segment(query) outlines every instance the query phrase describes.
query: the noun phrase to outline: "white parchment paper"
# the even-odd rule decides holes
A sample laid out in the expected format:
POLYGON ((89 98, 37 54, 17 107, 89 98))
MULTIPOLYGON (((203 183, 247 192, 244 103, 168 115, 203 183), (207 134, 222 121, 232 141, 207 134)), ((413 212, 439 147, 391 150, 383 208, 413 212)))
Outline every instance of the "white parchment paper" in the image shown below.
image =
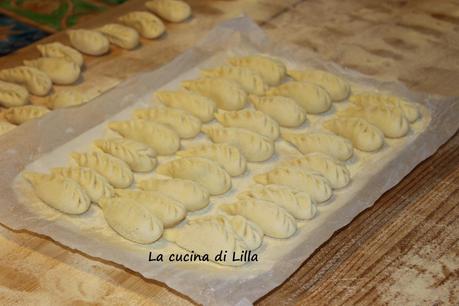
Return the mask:
MULTIPOLYGON (((198 303, 219 305, 252 302, 283 282, 318 247, 338 229, 348 223, 360 212, 373 204, 380 195, 396 184, 420 162, 432 154, 458 130, 459 103, 456 98, 442 98, 413 93, 397 83, 382 83, 315 58, 313 54, 303 49, 278 42, 272 43, 258 27, 248 19, 242 17, 225 22, 210 32, 202 42, 167 65, 155 71, 143 74, 129 80, 86 105, 79 108, 57 110, 38 120, 26 124, 1 138, 0 153, 0 222, 14 229, 25 229, 48 236, 61 243, 91 255, 115 262, 140 273, 145 277, 155 279, 189 296, 198 303), (237 268, 223 267, 210 263, 160 263, 148 262, 148 252, 169 254, 180 251, 177 247, 163 239, 151 245, 143 246, 122 239, 107 226, 99 208, 95 205, 86 213, 80 216, 65 216, 48 207, 36 199, 30 187, 18 175, 22 170, 47 171, 52 167, 69 165, 68 154, 73 151, 87 152, 93 139, 114 135, 106 128, 106 120, 117 120, 130 117, 133 109, 152 105, 151 96, 158 88, 178 88, 180 81, 197 77, 201 68, 221 65, 228 56, 255 53, 265 53, 280 57, 292 68, 316 67, 329 70, 350 80, 354 92, 371 89, 402 96, 421 105, 422 119, 416 122, 408 136, 398 140, 388 140, 384 148, 376 154, 357 152, 355 157, 347 163, 352 175, 352 185, 335 192, 333 199, 319 207, 319 215, 311 221, 300 222, 298 232, 291 238, 284 240, 265 238, 263 245, 257 252, 259 261, 237 268)), ((212 198, 208 209, 190 214, 191 218, 216 212, 220 203, 232 202, 236 193, 246 189, 252 184, 252 176, 273 168, 279 161, 300 155, 295 149, 280 139, 276 144, 276 156, 266 163, 249 163, 249 170, 243 177, 233 178, 233 190, 222 196, 212 198)), ((339 108, 346 107, 346 103, 334 103, 334 109, 324 115, 308 117, 308 123, 298 130, 315 129, 339 108)), ((186 148, 192 143, 209 141, 201 134, 195 141, 182 141, 182 147, 186 148)), ((160 158, 160 163, 171 158, 160 158)), ((146 175, 136 175, 137 180, 146 175)))

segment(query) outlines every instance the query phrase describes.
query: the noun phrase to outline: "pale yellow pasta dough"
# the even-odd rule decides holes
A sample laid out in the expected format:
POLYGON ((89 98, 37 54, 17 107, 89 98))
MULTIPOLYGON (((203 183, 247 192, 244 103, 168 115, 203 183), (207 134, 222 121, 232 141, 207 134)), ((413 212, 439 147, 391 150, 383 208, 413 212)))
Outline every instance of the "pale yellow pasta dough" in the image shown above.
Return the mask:
POLYGON ((0 80, 8 82, 16 83, 22 85, 27 88, 28 92, 34 95, 40 96, 44 96, 48 94, 52 87, 52 82, 48 75, 42 71, 36 68, 24 66, 17 66, 17 67, 6 69, 0 70, 0 80))
POLYGON ((81 186, 75 181, 69 178, 53 175, 48 175, 29 172, 23 173, 23 177, 31 183, 37 197, 46 204, 66 214, 81 214, 87 211, 90 205, 91 201, 89 197, 81 186))
POLYGON ((29 96, 27 89, 22 86, 12 83, 0 81, 0 105, 7 107, 20 106, 25 104, 28 102, 29 96))
POLYGON ((163 225, 159 218, 155 216, 143 205, 134 200, 125 198, 104 198, 99 201, 99 204, 102 208, 105 219, 111 228, 122 237, 131 241, 142 244, 149 244, 154 242, 160 238, 163 232, 163 225))
POLYGON ((250 56, 237 57, 229 59, 228 61, 231 65, 239 67, 245 67, 255 71, 261 76, 265 83, 271 86, 278 85, 286 75, 286 68, 282 61, 274 58, 263 55, 248 55, 250 56))
POLYGON ((268 96, 262 97, 251 95, 250 94, 249 99, 257 110, 261 111, 268 115, 272 118, 277 121, 280 126, 289 128, 292 127, 297 127, 301 125, 305 122, 306 118, 306 111, 301 107, 292 99, 287 97, 279 96, 268 96))
POLYGON ((267 86, 264 82, 260 75, 255 71, 248 68, 243 67, 229 66, 222 66, 215 68, 211 69, 203 70, 201 74, 205 77, 221 77, 225 78, 230 79, 238 83, 247 93, 252 94, 259 95, 263 95, 267 89, 267 86))
POLYGON ((80 67, 75 63, 71 61, 67 60, 63 58, 45 57, 35 59, 31 60, 24 60, 23 62, 25 66, 33 67, 38 69, 46 73, 50 78, 54 84, 64 85, 68 85, 72 84, 79 78, 80 72, 80 67))
POLYGON ((23 106, 14 107, 10 108, 5 111, 4 114, 5 119, 14 124, 19 125, 24 123, 27 121, 41 117, 50 111, 46 107, 34 105, 27 105, 23 106))
POLYGON ((231 189, 231 179, 227 172, 217 163, 208 159, 197 157, 183 157, 185 158, 176 159, 159 165, 156 171, 159 174, 169 176, 175 178, 188 179, 196 182, 200 184, 208 190, 209 194, 214 195, 219 195, 224 193, 231 189))
POLYGON ((257 133, 245 129, 237 128, 225 128, 217 126, 203 126, 202 131, 204 133, 215 143, 225 143, 237 147, 248 162, 259 162, 267 160, 273 156, 274 152, 274 142, 257 133))
POLYGON ((89 55, 98 56, 102 55, 108 52, 110 48, 108 39, 101 33, 93 30, 79 29, 74 30, 68 30, 67 33, 69 37, 71 43, 73 47, 82 52, 89 55))
POLYGON ((319 86, 312 83, 301 82, 295 81, 290 81, 277 86, 272 88, 267 91, 267 96, 283 96, 288 97, 292 99, 300 105, 307 113, 316 114, 322 113, 328 111, 331 106, 331 99, 329 95, 326 90, 319 86))
POLYGON ((59 42, 51 42, 53 43, 41 44, 37 45, 37 49, 43 57, 63 58, 73 62, 80 67, 84 64, 84 60, 82 54, 77 50, 71 47, 64 45, 59 42))
POLYGON ((110 42, 115 45, 128 50, 133 49, 139 45, 139 36, 138 32, 134 29, 120 24, 110 23, 96 29, 98 31, 104 34, 110 42))
POLYGON ((273 141, 279 137, 279 126, 276 121, 267 115, 260 111, 249 109, 245 109, 238 111, 225 111, 227 112, 220 111, 215 114, 215 118, 223 125, 227 127, 237 127, 247 129, 257 133, 273 141))
POLYGON ((170 22, 177 22, 175 23, 181 22, 185 20, 191 16, 191 9, 189 5, 185 2, 180 0, 153 0, 145 2, 145 6, 151 11, 156 14, 160 17, 170 22))
POLYGON ((336 134, 349 139, 352 143, 354 147, 360 150, 368 152, 373 152, 379 150, 384 144, 384 134, 375 126, 364 119, 352 117, 337 117, 323 123, 324 127, 336 134))
POLYGON ((127 26, 134 28, 143 37, 149 39, 153 39, 157 38, 162 35, 165 31, 165 27, 162 21, 153 14, 143 11, 134 11, 126 14, 118 18, 119 21, 127 26))
POLYGON ((198 118, 203 122, 207 122, 211 121, 214 117, 214 113, 216 110, 216 104, 212 100, 207 97, 201 95, 190 91, 180 90, 182 91, 160 91, 155 93, 156 98, 163 104, 170 107, 175 108, 182 109, 190 113, 198 118))
POLYGON ((239 84, 234 81, 219 77, 217 78, 206 78, 195 80, 183 81, 182 86, 186 89, 196 92, 211 99, 216 103, 217 107, 226 110, 237 110, 241 109, 245 106, 247 98, 247 94, 239 84))

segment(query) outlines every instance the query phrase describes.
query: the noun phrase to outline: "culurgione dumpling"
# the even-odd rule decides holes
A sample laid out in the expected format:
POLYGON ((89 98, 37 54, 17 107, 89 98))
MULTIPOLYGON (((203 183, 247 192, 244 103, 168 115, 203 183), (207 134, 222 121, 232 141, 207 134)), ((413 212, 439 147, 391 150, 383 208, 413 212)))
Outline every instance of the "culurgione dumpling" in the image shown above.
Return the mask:
POLYGON ((144 4, 149 10, 156 14, 160 17, 170 22, 174 22, 176 23, 181 22, 185 20, 191 16, 191 9, 189 5, 185 2, 180 0, 151 0, 153 1, 148 1, 144 4))
POLYGON ((23 173, 23 177, 30 182, 38 198, 46 204, 66 214, 81 214, 87 211, 91 203, 91 201, 89 197, 80 185, 75 181, 69 178, 53 175, 49 175, 28 172, 23 173))
POLYGON ((384 134, 375 126, 364 119, 353 117, 336 117, 323 123, 324 128, 325 128, 336 134, 346 138, 350 140, 355 148, 367 152, 373 152, 378 150, 384 145, 384 134))
POLYGON ((109 154, 124 161, 130 168, 133 172, 150 172, 157 166, 156 154, 153 149, 145 144, 130 139, 122 138, 114 138, 112 139, 100 139, 93 142, 96 147, 109 154))
POLYGON ((36 68, 46 73, 54 84, 64 85, 68 85, 72 84, 79 78, 80 74, 80 67, 76 64, 63 58, 45 57, 41 57, 36 59, 30 60, 24 60, 23 62, 25 66, 32 67, 36 68))
POLYGON ((273 88, 272 88, 267 91, 267 96, 283 96, 288 97, 292 99, 296 102, 308 113, 313 114, 317 114, 325 112, 329 110, 332 104, 331 99, 329 95, 326 90, 319 86, 312 83, 301 82, 295 81, 290 81, 273 88))
MULTIPOLYGON (((228 254, 241 254, 243 250, 249 249, 244 242, 236 233, 229 222, 225 218, 217 217, 206 217, 192 220, 191 220, 184 226, 166 230, 164 233, 164 238, 176 244, 186 250, 202 256, 207 255, 209 260, 214 261, 217 255, 222 251, 228 254)), ((227 260, 215 261, 217 264, 232 266, 239 266, 244 264, 244 261, 233 261, 233 256, 227 256, 227 260)))
POLYGON ((154 39, 162 35, 165 31, 165 27, 163 23, 159 18, 152 14, 148 12, 142 11, 134 11, 118 18, 119 21, 127 26, 131 27, 138 31, 142 37, 149 39, 154 39))
POLYGON ((159 174, 175 178, 186 179, 194 181, 200 184, 207 189, 210 195, 219 195, 224 193, 231 189, 231 179, 227 172, 216 162, 208 159, 197 157, 183 157, 185 158, 176 159, 159 165, 156 171, 159 174))
POLYGON ((4 120, 0 120, 0 136, 7 133, 8 132, 12 130, 17 126, 10 123, 9 122, 4 120))
POLYGON ((152 179, 142 180, 137 183, 137 187, 143 190, 147 190, 160 192, 177 201, 184 205, 185 208, 189 211, 195 211, 207 207, 209 203, 209 192, 202 186, 200 184, 190 180, 180 179, 156 179, 152 179))
POLYGON ((154 215, 159 218, 166 228, 171 227, 182 221, 185 217, 187 212, 184 206, 179 202, 159 192, 153 191, 139 191, 124 189, 118 189, 114 191, 118 197, 130 199, 134 200, 145 207, 154 215))
POLYGON ((246 169, 246 159, 239 151, 236 147, 222 143, 218 143, 216 144, 206 144, 198 145, 194 146, 182 151, 178 151, 177 155, 181 157, 201 157, 210 159, 215 161, 221 166, 225 169, 230 176, 238 176, 244 173, 246 169))
POLYGON ((229 221, 234 231, 237 235, 244 243, 249 250, 254 250, 261 246, 263 239, 264 234, 262 229, 255 223, 242 216, 237 215, 235 216, 229 216, 231 217, 221 216, 221 217, 229 219, 229 221))
POLYGON ((234 66, 248 68, 255 71, 261 76, 265 83, 271 86, 278 85, 286 75, 286 68, 284 64, 280 60, 270 57, 263 55, 251 55, 249 56, 237 57, 229 59, 229 63, 234 66))
POLYGON ((349 98, 350 102, 364 107, 367 106, 378 106, 382 104, 388 105, 394 107, 399 107, 402 111, 408 121, 411 123, 415 121, 420 117, 420 113, 418 108, 416 104, 404 100, 404 99, 393 96, 383 95, 375 93, 366 92, 354 95, 349 98))
POLYGON ((327 201, 333 195, 331 187, 327 179, 318 173, 302 169, 287 167, 278 167, 266 173, 254 176, 254 181, 260 184, 266 185, 275 184, 288 186, 296 190, 308 193, 314 202, 321 203, 327 201))
POLYGON ((89 99, 83 93, 78 90, 63 90, 56 92, 51 95, 47 98, 46 105, 53 109, 69 107, 76 106, 86 103, 89 99))
POLYGON ((132 184, 134 179, 133 174, 125 162, 108 154, 100 152, 91 152, 89 153, 72 153, 71 156, 74 161, 81 167, 85 167, 90 168, 94 170, 101 175, 106 178, 111 185, 117 188, 127 188, 132 184))
POLYGON ((249 130, 238 128, 225 128, 217 126, 203 126, 202 131, 215 143, 226 143, 238 148, 247 161, 252 162, 259 162, 267 160, 273 156, 274 152, 274 142, 263 136, 249 130))
POLYGON ((84 64, 84 60, 82 54, 77 50, 71 47, 62 44, 58 42, 51 42, 53 43, 41 44, 37 45, 37 48, 41 55, 41 56, 45 57, 62 58, 75 63, 80 67, 84 64))
POLYGON ((69 167, 65 168, 64 167, 60 168, 53 168, 51 172, 55 175, 66 177, 71 179, 77 182, 85 191, 93 203, 97 203, 101 198, 106 197, 112 197, 114 193, 113 187, 109 183, 106 178, 89 168, 79 167, 69 167))
POLYGON ((41 117, 50 111, 46 107, 35 105, 26 105, 24 106, 19 106, 10 108, 5 111, 4 114, 5 119, 14 124, 19 125, 24 123, 30 120, 41 117))
POLYGON ((216 104, 209 98, 205 96, 189 91, 182 90, 180 91, 160 91, 155 93, 156 98, 163 104, 169 107, 181 109, 187 111, 198 118, 203 122, 208 122, 214 119, 214 114, 217 109, 216 104))
POLYGON ((142 244, 149 244, 154 242, 160 238, 163 232, 163 225, 160 219, 154 215, 143 205, 132 199, 114 197, 116 198, 104 198, 99 201, 99 204, 103 211, 104 217, 110 227, 122 237, 131 241, 142 244))
POLYGON ((257 95, 263 95, 267 89, 267 86, 259 74, 253 70, 244 67, 230 66, 223 66, 215 68, 201 71, 204 77, 220 77, 230 79, 238 83, 247 93, 257 95))
POLYGON ((259 187, 243 192, 238 195, 238 199, 249 198, 253 198, 266 201, 270 201, 283 208, 294 217, 301 220, 308 220, 314 218, 318 212, 317 208, 308 193, 301 191, 296 191, 286 186, 278 185, 264 185, 266 186, 259 187))
POLYGON ((244 198, 238 200, 238 202, 230 204, 225 204, 218 206, 221 210, 231 215, 239 215, 245 217, 259 226, 265 235, 275 238, 285 239, 290 237, 297 231, 297 225, 293 216, 288 213, 285 209, 272 202, 253 198, 244 198))
POLYGON ((27 104, 29 98, 29 94, 26 88, 22 86, 12 83, 0 81, 0 105, 7 107, 21 106, 27 104))
POLYGON ((345 164, 336 160, 329 156, 322 153, 311 153, 302 157, 285 161, 286 162, 281 163, 281 166, 293 167, 297 167, 302 168, 306 170, 319 172, 321 174, 328 180, 332 188, 336 189, 344 187, 348 185, 351 179, 350 173, 345 164))
POLYGON ((153 108, 139 109, 134 112, 136 118, 141 119, 152 120, 165 125, 173 129, 182 138, 193 138, 197 136, 200 132, 201 126, 201 121, 197 118, 185 111, 178 109, 171 108, 167 107, 157 107, 153 108))
POLYGON ((351 141, 343 137, 332 134, 321 132, 308 132, 302 133, 282 132, 282 138, 296 147, 301 153, 306 154, 316 152, 324 153, 342 161, 348 160, 353 154, 353 147, 351 141))
POLYGON ((132 28, 123 25, 111 23, 96 29, 98 31, 104 34, 111 43, 124 49, 129 49, 127 50, 133 49, 139 45, 139 35, 137 31, 132 28))
POLYGON ((343 79, 331 73, 321 70, 311 69, 301 71, 295 70, 290 70, 286 73, 295 80, 298 81, 304 81, 313 83, 322 87, 327 91, 330 96, 332 100, 336 102, 345 100, 350 94, 351 88, 349 83, 343 79))
POLYGON ((182 82, 182 86, 186 89, 193 91, 209 98, 215 102, 218 108, 226 110, 238 110, 243 108, 246 104, 247 94, 239 84, 231 80, 218 77, 220 78, 207 78, 185 81, 182 82))
POLYGON ((92 30, 80 29, 74 30, 68 30, 67 33, 72 46, 81 52, 89 55, 98 56, 102 55, 108 52, 110 48, 109 40, 101 33, 97 31, 92 30))
POLYGON ((44 72, 36 68, 24 66, 17 66, 17 67, 6 69, 0 70, 0 80, 7 82, 17 83, 24 86, 31 94, 39 96, 44 96, 48 94, 52 87, 52 82, 48 75, 44 72))
POLYGON ((269 96, 261 97, 250 95, 249 99, 256 109, 268 115, 276 121, 280 126, 289 128, 293 127, 297 127, 301 125, 305 122, 306 118, 306 111, 301 107, 292 99, 287 97, 279 96, 269 96))
POLYGON ((399 138, 404 136, 408 133, 410 129, 408 121, 402 112, 401 108, 385 104, 379 105, 369 105, 365 106, 359 105, 353 105, 337 113, 339 116, 350 117, 361 117, 381 130, 386 137, 391 138, 399 138))
POLYGON ((267 115, 260 111, 249 109, 245 109, 238 111, 220 111, 215 114, 215 118, 224 126, 229 127, 235 127, 247 129, 257 133, 273 141, 279 137, 279 126, 276 121, 267 115))
POLYGON ((110 122, 108 126, 111 129, 115 131, 124 137, 147 144, 148 145, 155 150, 158 155, 170 155, 175 153, 180 148, 180 139, 177 133, 173 130, 165 125, 148 120, 134 119, 134 120, 110 122))

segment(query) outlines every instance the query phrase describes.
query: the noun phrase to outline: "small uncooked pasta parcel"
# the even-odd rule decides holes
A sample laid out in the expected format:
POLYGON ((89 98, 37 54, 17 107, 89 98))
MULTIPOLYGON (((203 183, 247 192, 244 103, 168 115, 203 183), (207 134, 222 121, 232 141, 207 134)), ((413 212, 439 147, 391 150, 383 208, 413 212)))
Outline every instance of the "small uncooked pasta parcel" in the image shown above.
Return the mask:
POLYGON ((264 82, 260 75, 255 71, 248 68, 243 67, 231 66, 222 66, 215 68, 211 69, 203 70, 201 74, 205 77, 220 77, 230 79, 238 83, 247 93, 257 95, 263 95, 267 89, 267 86, 264 82))
POLYGON ((379 94, 375 93, 367 92, 366 93, 362 93, 351 96, 349 100, 353 103, 357 105, 366 106, 378 106, 382 104, 395 107, 399 107, 402 111, 408 121, 411 123, 415 121, 420 117, 420 113, 416 103, 409 102, 401 98, 393 96, 379 94))
POLYGON ((12 130, 17 126, 10 123, 9 122, 4 120, 0 120, 0 136, 7 133, 8 132, 12 130))
POLYGON ((385 137, 392 138, 399 138, 405 136, 409 132, 410 128, 408 121, 400 108, 385 104, 366 106, 357 105, 353 105, 339 112, 338 111, 338 116, 351 117, 359 117, 364 119, 378 128, 382 131, 385 137))
POLYGON ((249 198, 253 198, 266 201, 270 201, 283 208, 294 217, 301 220, 309 220, 314 218, 317 214, 317 207, 309 195, 305 192, 293 190, 286 186, 278 185, 266 185, 261 187, 256 187, 241 193, 236 196, 240 199, 249 198))
POLYGON ((25 87, 31 94, 39 96, 44 96, 48 94, 52 87, 52 82, 46 73, 38 69, 32 67, 22 66, 17 66, 17 67, 6 69, 0 70, 0 80, 8 82, 16 83, 25 87))
POLYGON ((68 30, 67 32, 70 42, 74 48, 85 54, 95 56, 99 56, 104 54, 108 52, 110 48, 109 40, 101 33, 94 30, 78 29, 74 30, 68 30))
POLYGON ((231 65, 239 67, 245 67, 251 69, 255 71, 261 76, 265 83, 271 86, 275 86, 279 84, 286 75, 286 68, 283 62, 277 59, 263 55, 251 55, 249 56, 237 57, 229 59, 228 61, 231 65))
POLYGON ((29 94, 26 88, 22 86, 12 83, 8 82, 0 81, 0 105, 7 107, 11 107, 24 105, 28 103, 29 98, 29 94))
POLYGON ((279 136, 279 126, 276 121, 267 115, 260 111, 249 109, 244 109, 239 111, 225 111, 227 112, 220 111, 215 114, 215 118, 224 126, 229 127, 237 127, 246 129, 257 133, 273 141, 275 141, 279 136))
POLYGON ((190 90, 207 97, 214 101, 216 103, 217 107, 226 110, 237 110, 241 109, 245 106, 247 98, 247 94, 239 84, 231 80, 223 78, 203 78, 203 79, 184 81, 182 82, 182 86, 186 89, 190 90))
POLYGON ((139 119, 152 120, 159 123, 163 124, 173 129, 182 138, 193 138, 197 136, 200 132, 201 126, 201 121, 189 113, 183 110, 166 107, 154 107, 156 108, 137 109, 134 113, 135 117, 139 119))
POLYGON ((141 244, 149 244, 154 242, 160 238, 163 232, 163 225, 160 219, 154 215, 143 205, 132 199, 121 198, 104 198, 99 201, 99 204, 103 211, 104 217, 110 227, 118 234, 125 239, 141 244))
POLYGON ((202 186, 200 184, 190 180, 179 179, 173 178, 175 179, 149 179, 140 181, 136 184, 140 189, 146 190, 157 191, 167 195, 173 199, 183 204, 188 211, 194 211, 202 209, 208 206, 209 202, 209 192, 202 186))
POLYGON ((187 212, 184 206, 179 202, 159 192, 151 191, 140 191, 124 189, 119 189, 115 190, 117 197, 130 199, 134 200, 145 207, 155 216, 161 220, 165 228, 174 226, 180 222, 185 218, 187 212))
POLYGON ((315 171, 323 175, 327 179, 330 184, 332 188, 336 189, 341 188, 347 186, 350 182, 351 178, 350 173, 345 164, 336 160, 328 155, 321 153, 310 153, 302 157, 285 161, 281 163, 281 166, 302 168, 309 171, 315 171))
POLYGON ((239 215, 244 217, 257 224, 262 230, 265 235, 275 238, 284 239, 291 237, 297 231, 297 225, 293 216, 288 213, 285 209, 272 202, 253 198, 243 198, 232 204, 225 204, 218 206, 221 210, 231 215, 239 215))
POLYGON ((156 171, 159 174, 175 178, 186 179, 194 181, 200 184, 207 189, 210 195, 219 195, 224 193, 231 189, 231 179, 227 172, 217 163, 208 159, 197 157, 186 157, 178 159, 172 160, 163 164, 159 165, 156 171))
POLYGON ((263 136, 249 130, 238 128, 225 128, 217 126, 203 126, 202 131, 215 143, 225 143, 237 147, 248 162, 259 162, 267 160, 273 156, 274 152, 274 142, 263 136))
POLYGON ((153 1, 148 1, 144 4, 149 10, 156 14, 160 17, 168 21, 177 23, 182 22, 191 16, 191 9, 189 5, 185 2, 180 0, 151 0, 153 1))
POLYGON ((313 114, 317 114, 325 112, 329 110, 332 104, 331 99, 329 95, 326 90, 319 86, 312 83, 301 82, 295 81, 290 81, 280 85, 277 87, 272 88, 267 91, 267 96, 283 96, 288 97, 292 99, 296 102, 308 113, 313 114))
POLYGON ((59 168, 53 168, 52 173, 57 176, 61 176, 69 178, 75 181, 80 184, 80 185, 88 195, 92 202, 97 203, 101 198, 106 197, 112 197, 114 193, 113 187, 109 183, 106 178, 99 174, 95 171, 89 168, 79 167, 61 167, 59 168))
POLYGON ((282 132, 282 138, 296 147, 301 153, 306 154, 316 152, 324 153, 342 161, 348 160, 353 154, 353 147, 351 141, 345 138, 330 133, 320 132, 306 132, 302 133, 286 132, 282 132))
POLYGON ((45 57, 41 57, 36 59, 30 60, 24 60, 23 62, 25 66, 36 68, 46 73, 54 84, 65 85, 69 85, 74 83, 79 78, 80 74, 80 67, 76 64, 63 58, 45 57))
POLYGON ((75 63, 80 67, 84 64, 84 60, 82 54, 77 50, 69 46, 64 45, 59 42, 51 42, 53 43, 41 44, 37 45, 37 48, 41 55, 41 56, 45 57, 62 58, 75 63))
POLYGON ((199 94, 189 91, 182 90, 180 91, 160 91, 155 93, 155 97, 163 104, 169 107, 181 109, 186 111, 190 113, 198 118, 203 122, 208 122, 214 119, 214 114, 217 109, 216 104, 209 98, 199 94))
POLYGON ((88 98, 82 93, 78 90, 61 90, 47 97, 46 104, 49 107, 53 109, 71 107, 78 106, 87 102, 88 102, 88 98))
POLYGON ((276 121, 277 121, 280 126, 290 128, 294 127, 298 127, 304 123, 306 119, 306 111, 301 107, 292 99, 287 97, 279 96, 267 96, 261 97, 253 95, 249 95, 249 99, 256 109, 268 115, 276 121))
POLYGON ((157 166, 156 154, 153 149, 145 144, 126 138, 113 138, 111 139, 101 139, 94 141, 94 145, 102 151, 122 160, 129 166, 132 171, 137 172, 151 172, 157 166))
POLYGON ((98 31, 104 34, 111 43, 121 48, 129 50, 133 49, 139 45, 139 35, 137 31, 133 28, 118 24, 110 23, 96 29, 98 31))
POLYGON ((206 144, 198 145, 194 146, 182 151, 178 151, 177 155, 181 157, 201 157, 210 159, 215 161, 221 166, 225 169, 230 176, 238 176, 244 173, 246 169, 246 160, 245 158, 236 147, 222 143, 218 144, 206 144))
POLYGON ((379 128, 365 120, 365 119, 353 117, 336 117, 323 123, 324 128, 325 128, 336 134, 346 138, 350 140, 355 148, 367 152, 373 152, 379 150, 384 144, 384 135, 379 128))
POLYGON ((342 101, 349 97, 351 91, 351 87, 349 83, 343 79, 329 72, 321 70, 311 69, 301 71, 295 70, 290 70, 286 73, 296 81, 304 81, 313 83, 322 87, 327 91, 333 101, 336 102, 342 101))
POLYGON ((257 175, 254 177, 254 181, 260 184, 266 185, 275 184, 288 186, 296 190, 305 192, 309 194, 314 202, 321 203, 330 199, 333 193, 330 185, 327 179, 318 173, 302 169, 287 167, 278 167, 266 173, 257 175))
POLYGON ((86 167, 90 168, 94 170, 101 175, 106 178, 111 185, 117 188, 127 188, 132 184, 134 179, 133 174, 125 162, 108 154, 100 152, 91 152, 89 153, 72 153, 71 156, 74 161, 81 167, 86 167))
POLYGON ((135 11, 127 14, 118 18, 119 21, 127 26, 131 27, 138 31, 142 37, 149 39, 153 39, 157 38, 162 35, 165 31, 165 27, 163 23, 159 18, 152 14, 148 12, 142 11, 135 11))
POLYGON ((37 197, 47 205, 64 213, 69 214, 81 214, 87 211, 90 205, 91 201, 89 197, 81 186, 75 181, 69 178, 53 175, 49 175, 30 172, 24 172, 23 176, 32 186, 37 197))
POLYGON ((42 117, 44 115, 50 111, 46 107, 34 105, 26 105, 22 106, 14 107, 10 108, 5 111, 4 114, 5 119, 14 124, 19 125, 24 123, 30 120, 42 117))
MULTIPOLYGON (((217 255, 222 251, 228 254, 234 253, 239 254, 248 249, 246 244, 234 231, 231 225, 226 219, 217 217, 215 218, 204 217, 199 219, 190 220, 184 226, 166 230, 163 235, 165 239, 176 244, 180 247, 188 251, 202 256, 207 255, 209 260, 214 261, 217 255)), ((215 261, 215 263, 228 266, 239 266, 244 264, 244 261, 233 261, 232 256, 227 256, 227 260, 215 261)))
POLYGON ((172 155, 180 148, 180 139, 177 133, 173 130, 165 125, 148 120, 134 119, 135 120, 109 122, 109 128, 115 131, 124 137, 147 144, 159 155, 172 155))

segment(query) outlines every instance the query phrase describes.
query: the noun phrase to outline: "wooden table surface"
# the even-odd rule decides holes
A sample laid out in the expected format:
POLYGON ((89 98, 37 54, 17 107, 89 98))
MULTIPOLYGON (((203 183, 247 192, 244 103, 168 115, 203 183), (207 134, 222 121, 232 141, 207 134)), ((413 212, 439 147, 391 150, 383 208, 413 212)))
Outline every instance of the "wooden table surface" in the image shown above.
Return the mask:
MULTIPOLYGON (((144 42, 144 46, 131 52, 114 49, 109 55, 98 58, 87 58, 83 79, 78 86, 95 86, 101 92, 115 85, 132 74, 161 66, 194 44, 219 21, 245 13, 253 18, 275 41, 285 41, 312 49, 322 57, 381 79, 403 81, 410 89, 445 95, 459 95, 459 2, 443 0, 392 0, 388 1, 352 0, 278 1, 274 0, 218 1, 189 0, 195 16, 185 24, 167 25, 168 34, 158 41, 144 42)), ((260 305, 300 304, 317 305, 458 305, 459 300, 459 137, 457 134, 434 155, 419 165, 394 188, 386 193, 369 209, 363 212, 326 242, 283 284, 259 300, 260 305)), ((0 303, 4 305, 24 304, 45 305, 156 305, 188 305, 194 302, 158 282, 146 279, 113 263, 90 257, 54 242, 47 238, 25 231, 13 231, 1 225, 0 230, 0 303)), ((85 23, 86 28, 103 24, 130 10, 143 8, 143 1, 132 0, 85 23)), ((13 66, 25 59, 39 56, 34 47, 30 46, 0 60, 0 67, 13 66)), ((59 33, 45 39, 66 41, 65 34, 59 33)))

